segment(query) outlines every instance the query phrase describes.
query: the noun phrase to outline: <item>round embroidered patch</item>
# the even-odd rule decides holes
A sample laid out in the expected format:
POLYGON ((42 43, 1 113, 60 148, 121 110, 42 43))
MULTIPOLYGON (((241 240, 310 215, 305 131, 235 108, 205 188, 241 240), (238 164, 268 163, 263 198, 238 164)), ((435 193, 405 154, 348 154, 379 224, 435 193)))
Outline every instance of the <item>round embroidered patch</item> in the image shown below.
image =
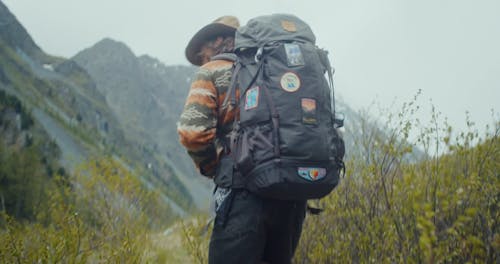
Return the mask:
POLYGON ((295 73, 291 72, 288 72, 282 75, 280 82, 282 89, 288 92, 293 92, 297 91, 300 87, 301 83, 300 78, 295 73))

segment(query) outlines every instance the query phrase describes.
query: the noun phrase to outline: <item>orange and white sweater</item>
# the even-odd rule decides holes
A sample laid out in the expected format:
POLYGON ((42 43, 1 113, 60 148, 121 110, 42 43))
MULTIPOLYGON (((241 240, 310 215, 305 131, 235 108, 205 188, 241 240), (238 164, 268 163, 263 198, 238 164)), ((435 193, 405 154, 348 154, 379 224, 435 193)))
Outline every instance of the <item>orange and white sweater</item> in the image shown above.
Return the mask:
POLYGON ((177 126, 181 144, 185 147, 202 175, 212 178, 214 176, 219 157, 222 150, 221 140, 231 131, 235 114, 237 109, 228 108, 225 112, 221 107, 230 84, 233 65, 232 61, 220 60, 215 60, 207 63, 200 67, 193 80, 190 89, 184 108, 177 126))

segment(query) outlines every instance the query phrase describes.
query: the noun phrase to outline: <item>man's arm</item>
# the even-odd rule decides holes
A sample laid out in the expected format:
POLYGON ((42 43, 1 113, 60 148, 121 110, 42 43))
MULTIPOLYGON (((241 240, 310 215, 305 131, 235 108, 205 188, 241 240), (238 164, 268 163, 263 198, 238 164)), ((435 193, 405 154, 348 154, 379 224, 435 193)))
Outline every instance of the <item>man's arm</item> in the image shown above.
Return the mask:
POLYGON ((181 143, 187 149, 188 153, 192 159, 202 175, 209 177, 214 177, 217 161, 217 157, 215 145, 215 139, 217 119, 217 94, 216 89, 212 80, 212 74, 209 69, 200 68, 193 81, 186 102, 185 106, 178 123, 177 128, 181 143))

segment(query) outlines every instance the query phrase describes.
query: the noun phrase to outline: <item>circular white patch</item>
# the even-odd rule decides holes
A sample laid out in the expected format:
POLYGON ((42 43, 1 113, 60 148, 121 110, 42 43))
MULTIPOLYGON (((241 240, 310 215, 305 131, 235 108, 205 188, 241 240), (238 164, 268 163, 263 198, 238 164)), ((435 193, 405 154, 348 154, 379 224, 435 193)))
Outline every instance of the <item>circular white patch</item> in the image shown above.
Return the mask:
POLYGON ((288 92, 293 92, 297 91, 300 87, 301 83, 300 78, 295 73, 291 72, 288 72, 282 75, 280 82, 282 89, 288 92))

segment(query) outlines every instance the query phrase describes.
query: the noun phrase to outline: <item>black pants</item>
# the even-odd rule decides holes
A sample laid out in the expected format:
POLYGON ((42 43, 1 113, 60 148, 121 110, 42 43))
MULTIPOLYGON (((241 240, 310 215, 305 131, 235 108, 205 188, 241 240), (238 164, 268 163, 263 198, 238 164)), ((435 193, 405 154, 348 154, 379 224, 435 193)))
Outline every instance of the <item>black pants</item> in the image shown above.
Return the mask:
POLYGON ((233 190, 233 197, 229 197, 224 203, 229 202, 223 209, 219 211, 216 217, 209 250, 209 263, 213 264, 232 263, 251 263, 251 264, 264 262, 273 264, 290 263, 299 240, 305 215, 306 201, 281 201, 261 198, 245 190, 233 190))

